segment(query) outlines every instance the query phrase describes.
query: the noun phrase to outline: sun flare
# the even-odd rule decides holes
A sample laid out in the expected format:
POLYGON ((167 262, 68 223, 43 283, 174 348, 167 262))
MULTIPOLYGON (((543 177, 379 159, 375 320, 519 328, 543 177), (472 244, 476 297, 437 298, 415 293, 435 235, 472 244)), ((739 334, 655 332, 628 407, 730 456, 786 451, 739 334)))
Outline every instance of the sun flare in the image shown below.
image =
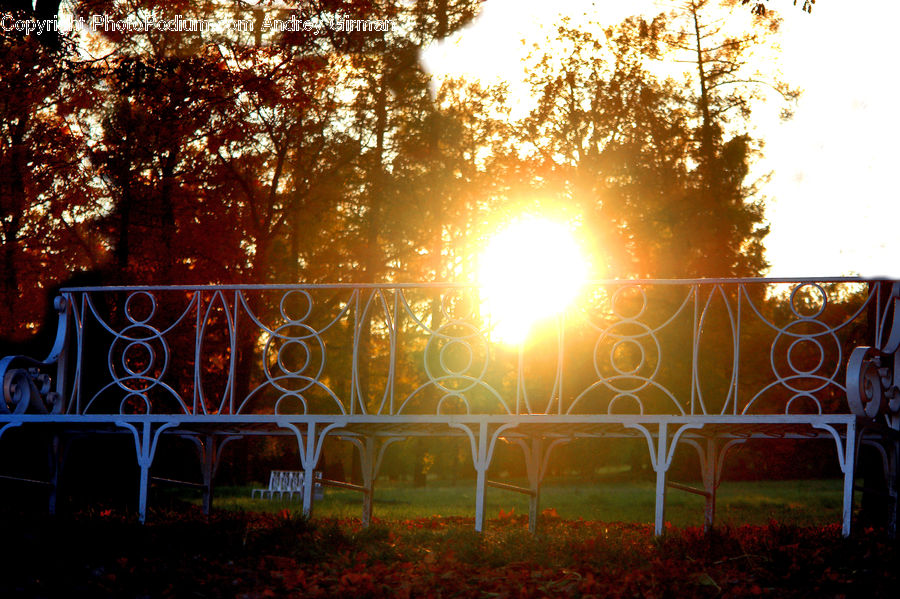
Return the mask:
POLYGON ((543 218, 525 218, 512 223, 493 237, 480 257, 479 280, 484 308, 488 316, 492 338, 508 344, 518 344, 524 341, 535 323, 562 312, 572 302, 587 279, 589 267, 571 226, 543 218))

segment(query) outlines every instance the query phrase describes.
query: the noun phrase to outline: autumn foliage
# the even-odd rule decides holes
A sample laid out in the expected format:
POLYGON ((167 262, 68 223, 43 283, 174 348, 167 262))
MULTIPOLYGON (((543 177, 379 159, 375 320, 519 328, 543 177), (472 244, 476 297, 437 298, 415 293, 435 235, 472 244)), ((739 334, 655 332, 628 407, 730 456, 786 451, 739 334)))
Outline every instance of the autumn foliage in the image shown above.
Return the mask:
MULTIPOLYGON (((54 42, 13 31, 0 32, 0 307, 4 337, 25 338, 41 320, 40 293, 84 270, 94 273, 93 283, 148 284, 375 282, 465 280, 472 276, 476 249, 498 224, 523 211, 550 211, 583 223, 599 277, 755 276, 764 270, 762 204, 747 174, 760 146, 745 134, 753 90, 729 83, 747 66, 741 51, 764 43, 753 24, 745 37, 733 38, 713 27, 694 40, 684 31, 689 22, 715 23, 706 1, 649 22, 635 17, 611 28, 562 22, 529 58, 527 87, 537 104, 523 115, 513 114, 521 103, 502 86, 486 88, 478 81, 435 80, 419 60, 424 49, 463 28, 477 16, 481 3, 473 0, 400 1, 332 0, 321 2, 183 2, 83 0, 61 7, 71 19, 106 16, 115 22, 154 17, 254 23, 250 30, 164 32, 153 29, 61 32, 54 42), (683 82, 654 73, 649 65, 674 58, 680 41, 708 48, 683 82), (390 31, 341 32, 328 25, 338 19, 389 19, 390 31), (282 32, 262 27, 265 21, 293 16, 321 26, 282 32)), ((27 9, 13 14, 18 19, 32 18, 27 9)))
POLYGON ((897 587, 898 545, 868 530, 841 540, 839 526, 805 529, 776 524, 719 530, 707 535, 698 529, 669 529, 662 539, 654 539, 651 525, 569 521, 545 513, 538 536, 527 534, 524 517, 514 516, 491 521, 485 534, 473 533, 471 519, 438 517, 377 524, 365 530, 354 520, 312 522, 286 511, 280 514, 219 513, 207 521, 198 514, 157 513, 150 524, 141 526, 117 513, 106 510, 81 514, 72 521, 2 517, 2 537, 17 548, 0 565, 0 592, 5 596, 28 596, 279 597, 781 597, 888 597, 897 587))

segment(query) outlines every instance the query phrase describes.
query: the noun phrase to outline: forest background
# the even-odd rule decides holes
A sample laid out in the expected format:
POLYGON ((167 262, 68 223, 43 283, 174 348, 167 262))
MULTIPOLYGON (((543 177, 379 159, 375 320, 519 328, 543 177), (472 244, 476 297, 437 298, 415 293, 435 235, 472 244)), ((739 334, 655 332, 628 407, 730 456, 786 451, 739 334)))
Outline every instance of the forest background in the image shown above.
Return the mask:
MULTIPOLYGON (((788 117, 798 92, 754 58, 777 32, 779 20, 768 4, 707 0, 672 1, 656 18, 634 17, 611 27, 561 20, 548 44, 535 48, 528 59, 528 86, 537 103, 527 114, 517 115, 507 88, 461 79, 434 80, 422 69, 421 50, 466 26, 477 16, 481 3, 474 0, 334 0, 295 2, 89 0, 69 2, 0 2, 8 23, 38 20, 57 13, 71 19, 105 15, 115 22, 173 18, 252 23, 250 28, 168 31, 144 27, 59 30, 33 34, 5 26, 0 33, 0 314, 6 345, 50 347, 38 333, 56 289, 68 284, 383 283, 475 280, 479 252, 496 228, 521 214, 536 213, 574 222, 592 260, 594 278, 753 277, 766 273, 764 204, 758 181, 748 176, 763 147, 749 132, 755 101, 781 101, 788 117), (265 24, 294 15, 314 26, 282 32, 265 24), (390 22, 349 32, 337 22, 390 22)), ((436 463, 454 473, 466 471, 467 454, 451 444, 412 442, 386 470, 422 481, 436 463)), ((253 457, 233 471, 253 476, 286 460, 284 447, 274 444, 247 453, 253 457)), ((611 453, 596 447, 593 460, 579 460, 576 451, 556 461, 562 471, 594 472, 611 453)), ((784 298, 770 297, 767 311, 785 312, 784 298)), ((852 296, 838 310, 855 310, 852 296)))

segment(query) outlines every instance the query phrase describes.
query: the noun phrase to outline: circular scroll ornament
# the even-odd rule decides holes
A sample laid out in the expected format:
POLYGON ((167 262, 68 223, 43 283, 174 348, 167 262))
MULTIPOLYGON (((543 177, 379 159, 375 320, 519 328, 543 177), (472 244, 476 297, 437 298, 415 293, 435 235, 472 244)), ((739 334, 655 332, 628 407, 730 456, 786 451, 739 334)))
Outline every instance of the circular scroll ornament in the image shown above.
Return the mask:
POLYGON ((279 303, 279 310, 282 317, 288 324, 295 324, 305 322, 312 312, 313 306, 313 301, 308 291, 302 290, 291 290, 284 294, 279 303), (296 309, 297 313, 293 313, 296 309))
POLYGON ((168 347, 160 331, 151 325, 138 322, 122 329, 110 345, 107 358, 109 371, 115 384, 126 393, 145 393, 160 384, 161 376, 167 371, 170 357, 168 347), (154 348, 154 344, 158 344, 160 351, 154 348))
POLYGON ((612 325, 601 334, 594 345, 593 364, 596 373, 614 391, 628 395, 641 391, 654 381, 659 370, 660 358, 662 351, 659 340, 654 331, 644 323, 632 320, 623 320, 612 325), (635 329, 634 333, 617 333, 615 330, 628 327, 635 329), (614 374, 610 376, 604 376, 605 360, 614 374), (651 372, 641 373, 650 370, 651 372))
POLYGON ((424 362, 425 371, 430 380, 441 392, 455 396, 469 391, 482 383, 490 361, 488 346, 482 332, 472 324, 464 321, 451 321, 444 324, 435 331, 426 344, 424 354, 426 358, 424 362), (437 357, 436 364, 444 373, 435 373, 429 356, 437 357), (480 344, 484 350, 480 355, 474 343, 480 344))
POLYGON ((157 305, 154 295, 146 291, 137 291, 129 295, 124 304, 125 317, 134 325, 146 325, 156 313, 157 305), (143 316, 139 315, 142 308, 144 312, 143 316), (145 302, 143 308, 140 302, 145 302), (137 301, 137 305, 133 302, 137 301))
POLYGON ((263 350, 263 366, 268 382, 284 394, 295 398, 317 384, 325 368, 325 345, 320 335, 314 328, 302 322, 292 321, 277 328, 269 337, 263 350), (273 366, 282 372, 272 372, 273 366), (289 380, 292 386, 286 385, 289 380))
POLYGON ((49 414, 57 414, 61 413, 62 404, 61 397, 51 390, 51 381, 49 376, 41 373, 35 368, 23 369, 12 370, 7 373, 2 387, 3 395, 0 399, 0 413, 22 414, 26 413, 49 414))
POLYGON ((800 320, 814 320, 821 316, 828 305, 828 296, 824 288, 819 283, 802 283, 794 288, 790 294, 789 303, 791 312, 800 320), (798 306, 798 301, 802 296, 798 294, 805 288, 815 290, 815 294, 819 296, 818 301, 813 302, 812 312, 806 314, 803 313, 798 306))
POLYGON ((834 382, 840 368, 840 362, 834 359, 833 368, 829 365, 832 361, 827 357, 841 352, 840 342, 834 330, 821 321, 808 318, 803 318, 789 323, 777 334, 770 348, 770 363, 781 384, 792 392, 803 395, 819 392, 834 382), (785 372, 778 365, 776 355, 786 342, 788 346, 782 350, 789 372, 785 372), (822 328, 820 332, 807 333, 792 332, 792 328, 813 325, 822 328), (804 349, 816 357, 809 364, 803 365, 800 355, 804 349), (823 343, 829 341, 835 353, 829 353, 823 343), (808 389, 796 385, 799 380, 809 384, 808 389))
POLYGON ((155 296, 147 291, 137 291, 128 295, 124 305, 124 315, 130 324, 121 329, 109 346, 107 362, 113 381, 126 395, 122 402, 122 407, 137 400, 139 403, 148 402, 144 394, 161 383, 160 379, 167 370, 169 362, 169 350, 162 332, 150 322, 156 315, 158 306, 155 296))
POLYGON ((849 360, 847 370, 847 396, 851 412, 860 417, 874 419, 883 414, 895 414, 900 412, 900 389, 897 384, 896 375, 900 368, 900 354, 882 354, 873 348, 866 346, 854 348, 849 360))

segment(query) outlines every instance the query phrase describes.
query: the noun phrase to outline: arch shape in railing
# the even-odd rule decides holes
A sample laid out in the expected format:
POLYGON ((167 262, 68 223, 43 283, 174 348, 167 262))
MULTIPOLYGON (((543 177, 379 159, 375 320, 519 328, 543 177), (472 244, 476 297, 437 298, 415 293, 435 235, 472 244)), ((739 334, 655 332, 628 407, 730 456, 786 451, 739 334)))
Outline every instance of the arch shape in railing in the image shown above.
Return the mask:
POLYGON ((22 357, 4 357, 4 410, 27 410, 32 395, 47 397, 47 376, 56 379, 50 409, 69 414, 173 414, 196 415, 285 414, 395 415, 412 414, 622 414, 720 415, 895 412, 898 392, 893 376, 900 337, 897 283, 851 278, 828 279, 725 279, 600 281, 586 288, 578 305, 538 327, 519 347, 492 338, 492 322, 483 312, 478 287, 464 284, 171 286, 73 288, 62 291, 60 336, 48 360, 28 362, 22 357))

